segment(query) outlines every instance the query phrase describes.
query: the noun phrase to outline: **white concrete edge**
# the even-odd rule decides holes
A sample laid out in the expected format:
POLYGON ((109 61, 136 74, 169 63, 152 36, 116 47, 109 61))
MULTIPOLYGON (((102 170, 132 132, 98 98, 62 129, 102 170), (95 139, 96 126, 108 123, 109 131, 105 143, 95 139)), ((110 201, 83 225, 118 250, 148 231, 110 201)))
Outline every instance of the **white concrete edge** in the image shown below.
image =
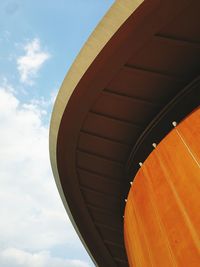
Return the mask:
POLYGON ((96 57, 106 44, 120 27, 126 20, 137 8, 144 0, 116 0, 109 10, 100 22, 87 41, 81 50, 79 54, 72 65, 63 82, 60 89, 55 102, 52 114, 50 126, 49 141, 50 160, 56 184, 64 206, 73 225, 80 239, 91 258, 96 266, 98 266, 95 260, 91 254, 77 227, 76 223, 74 220, 65 198, 61 184, 57 166, 56 149, 57 151, 57 137, 61 120, 65 109, 70 98, 79 81, 96 57))

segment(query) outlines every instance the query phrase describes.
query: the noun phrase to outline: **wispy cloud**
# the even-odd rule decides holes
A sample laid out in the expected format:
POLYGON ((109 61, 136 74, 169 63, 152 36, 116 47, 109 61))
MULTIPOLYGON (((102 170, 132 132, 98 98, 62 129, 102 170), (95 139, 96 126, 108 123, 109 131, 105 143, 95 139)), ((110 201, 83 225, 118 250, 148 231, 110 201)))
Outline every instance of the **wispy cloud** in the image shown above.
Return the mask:
POLYGON ((75 235, 70 222, 62 205, 60 198, 56 189, 49 162, 48 143, 48 126, 43 124, 42 119, 45 113, 43 109, 43 105, 38 102, 31 101, 25 104, 20 102, 15 95, 14 90, 6 81, 0 87, 0 145, 1 149, 0 158, 0 197, 1 201, 0 210, 1 217, 0 224, 0 266, 5 267, 47 267, 54 266, 61 267, 65 266, 76 267, 88 267, 89 265, 81 261, 72 261, 60 258, 56 258, 48 254, 57 246, 65 246, 68 250, 68 256, 70 253, 70 249, 81 249, 77 236, 75 235), (50 251, 49 253, 43 252, 50 251))
POLYGON ((31 41, 23 46, 23 48, 25 52, 26 53, 18 58, 17 59, 17 68, 19 72, 20 77, 20 81, 23 83, 31 85, 34 83, 34 79, 37 75, 38 72, 46 60, 50 58, 50 54, 42 49, 40 41, 37 37, 31 41))
POLYGON ((0 199, 7 205, 0 205, 0 213, 3 217, 0 221, 0 235, 6 246, 16 246, 23 249, 48 249, 55 245, 67 243, 73 235, 72 230, 67 233, 67 227, 69 230, 69 222, 60 202, 51 172, 48 151, 48 127, 43 125, 42 121, 44 110, 36 103, 28 103, 22 104, 16 97, 9 88, 5 88, 0 87, 0 142, 1 149, 0 158, 1 164, 0 168, 1 186, 0 199))
POLYGON ((31 253, 26 251, 13 248, 9 248, 4 250, 0 252, 0 262, 1 266, 6 267, 59 267, 88 267, 90 266, 86 263, 82 261, 78 260, 68 260, 56 257, 51 256, 50 252, 48 251, 44 251, 37 253, 31 253))

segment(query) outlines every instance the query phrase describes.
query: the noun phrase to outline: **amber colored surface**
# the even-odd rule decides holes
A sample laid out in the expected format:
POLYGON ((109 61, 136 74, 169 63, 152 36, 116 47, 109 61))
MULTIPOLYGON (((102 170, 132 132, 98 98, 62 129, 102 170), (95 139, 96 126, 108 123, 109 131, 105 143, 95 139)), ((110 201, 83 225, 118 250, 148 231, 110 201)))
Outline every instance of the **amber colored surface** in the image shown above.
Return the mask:
POLYGON ((138 172, 135 178, 128 196, 128 199, 125 210, 124 223, 124 234, 125 242, 129 263, 131 267, 168 267, 172 266, 185 267, 200 267, 200 107, 189 116, 169 133, 153 151, 144 163, 138 172))

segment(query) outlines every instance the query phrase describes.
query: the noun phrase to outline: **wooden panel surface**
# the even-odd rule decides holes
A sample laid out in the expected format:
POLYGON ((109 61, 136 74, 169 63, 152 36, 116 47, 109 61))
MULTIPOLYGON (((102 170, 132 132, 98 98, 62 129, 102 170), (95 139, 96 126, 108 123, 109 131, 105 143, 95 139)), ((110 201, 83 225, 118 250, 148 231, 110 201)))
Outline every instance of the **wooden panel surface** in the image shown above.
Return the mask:
POLYGON ((200 267, 200 160, 200 109, 197 109, 166 136, 150 155, 139 170, 135 178, 128 196, 128 200, 126 206, 124 220, 124 229, 125 243, 130 266, 145 267, 153 266, 164 267, 174 266, 187 267, 200 267))

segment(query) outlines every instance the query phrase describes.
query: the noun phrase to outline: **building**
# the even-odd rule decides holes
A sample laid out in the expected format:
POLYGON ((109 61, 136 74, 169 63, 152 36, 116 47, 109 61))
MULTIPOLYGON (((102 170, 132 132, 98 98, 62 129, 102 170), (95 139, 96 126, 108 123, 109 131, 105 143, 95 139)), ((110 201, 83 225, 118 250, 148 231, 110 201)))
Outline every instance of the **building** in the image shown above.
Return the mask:
POLYGON ((200 156, 200 113, 199 109, 200 99, 200 22, 199 18, 200 2, 196 0, 170 0, 166 1, 152 0, 117 0, 91 35, 73 64, 61 87, 53 111, 50 132, 50 155, 53 172, 60 195, 71 220, 84 245, 96 265, 101 267, 154 266, 168 266, 195 267, 200 266, 200 178, 199 160, 200 156))

